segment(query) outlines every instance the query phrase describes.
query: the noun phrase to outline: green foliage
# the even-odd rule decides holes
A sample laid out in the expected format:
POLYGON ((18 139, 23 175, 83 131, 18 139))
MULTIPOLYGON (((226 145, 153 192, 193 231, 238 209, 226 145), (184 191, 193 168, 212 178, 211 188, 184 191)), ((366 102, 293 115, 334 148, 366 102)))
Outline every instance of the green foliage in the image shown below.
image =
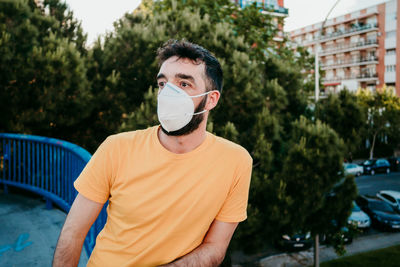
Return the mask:
POLYGON ((103 45, 103 74, 98 78, 103 79, 114 71, 118 73, 113 90, 125 95, 125 100, 118 105, 132 107, 132 112, 128 111, 119 130, 134 130, 152 125, 155 121, 155 95, 151 90, 142 98, 149 84, 155 85, 155 75, 159 69, 155 60, 155 50, 168 39, 185 39, 199 44, 212 51, 221 62, 224 73, 224 89, 218 106, 210 114, 208 129, 219 135, 239 143, 246 147, 254 159, 254 165, 251 188, 248 220, 241 225, 234 242, 237 248, 253 250, 262 247, 263 243, 284 230, 303 227, 310 214, 322 205, 310 205, 311 201, 321 201, 324 192, 329 190, 339 179, 337 173, 341 168, 341 155, 342 145, 332 131, 325 125, 319 123, 315 125, 302 119, 296 124, 292 123, 307 111, 307 100, 303 90, 304 80, 300 66, 263 52, 267 48, 276 49, 275 45, 269 48, 267 42, 260 42, 253 46, 257 33, 263 31, 263 26, 257 25, 245 34, 238 34, 245 29, 244 22, 254 23, 253 17, 265 20, 270 18, 251 8, 240 10, 235 6, 223 5, 224 1, 201 1, 191 4, 187 2, 184 6, 180 1, 163 1, 156 3, 152 12, 146 11, 128 14, 116 24, 115 32, 107 36, 103 45), (297 192, 291 188, 302 185, 313 190, 305 191, 312 196, 305 206, 304 199, 311 197, 305 194, 296 196, 297 192), (303 175, 290 173, 293 165, 308 169, 303 175), (298 142, 304 146, 306 153, 297 155, 300 151, 293 150, 298 142), (298 213, 290 213, 300 209, 304 212, 303 222, 297 223, 298 213), (237 12, 243 24, 237 23, 231 16, 233 11, 237 12), (307 133, 311 139, 303 144, 299 136, 307 133), (319 164, 322 175, 315 174, 314 164, 319 164), (325 155, 326 147, 316 145, 327 145, 331 154, 325 155), (215 5, 224 6, 222 9, 214 9, 215 5), (314 182, 314 187, 306 186, 314 182))
MULTIPOLYGON (((316 233, 322 233, 331 220, 337 219, 337 213, 329 213, 321 217, 319 214, 329 207, 327 204, 336 205, 327 201, 327 196, 332 189, 340 180, 341 176, 338 172, 341 168, 343 160, 343 144, 335 132, 326 125, 318 121, 314 124, 302 117, 300 120, 295 122, 291 138, 289 142, 290 148, 281 173, 278 176, 285 181, 286 185, 285 194, 290 197, 292 203, 287 205, 288 214, 292 214, 293 217, 291 221, 295 221, 297 225, 288 225, 289 231, 297 231, 293 227, 299 227, 299 229, 310 230, 316 233), (298 214, 303 214, 307 216, 298 216, 298 214)), ((353 199, 350 196, 339 201, 351 207, 350 203, 353 199)))
POLYGON ((1 106, 5 124, 4 131, 17 131, 58 137, 73 141, 93 151, 106 136, 115 132, 142 129, 157 123, 156 108, 156 76, 159 67, 155 59, 156 49, 169 39, 185 39, 203 46, 214 53, 221 63, 224 74, 224 87, 219 104, 210 114, 207 130, 241 144, 251 153, 254 162, 247 221, 241 224, 233 242, 234 247, 254 252, 260 249, 265 242, 283 233, 303 229, 318 233, 325 231, 333 217, 341 224, 347 217, 350 209, 350 199, 354 197, 355 186, 352 177, 340 183, 342 178, 338 173, 341 169, 343 145, 336 133, 325 124, 308 120, 307 95, 309 84, 305 83, 306 74, 301 71, 313 64, 305 51, 302 58, 272 40, 278 30, 271 16, 261 14, 255 5, 241 9, 228 0, 144 1, 139 9, 126 15, 114 24, 115 30, 96 42, 88 52, 84 47, 85 37, 71 12, 57 0, 44 1, 44 8, 38 8, 33 1, 0 1, 0 53, 0 73, 1 99, 8 102, 1 106), (331 201, 328 197, 333 189, 338 199, 331 201))
POLYGON ((379 151, 378 155, 381 156, 392 154, 394 149, 400 144, 400 100, 395 93, 394 88, 384 86, 375 93, 372 93, 367 90, 358 90, 357 95, 359 100, 359 104, 364 108, 367 120, 366 131, 367 131, 366 138, 370 142, 369 157, 374 158, 374 150, 376 146, 386 147, 386 151, 384 150, 379 151))
POLYGON ((400 99, 395 94, 393 88, 384 87, 373 93, 368 90, 364 90, 360 89, 356 94, 351 93, 346 90, 341 91, 339 94, 330 94, 326 100, 322 99, 317 105, 315 114, 317 118, 331 126, 344 140, 346 147, 346 157, 350 160, 354 157, 374 157, 374 151, 376 150, 379 157, 392 155, 394 151, 400 144, 400 99), (366 140, 369 145, 368 149, 365 148, 366 140))
POLYGON ((316 118, 328 124, 331 128, 335 130, 344 141, 345 145, 345 157, 350 159, 361 149, 361 145, 364 145, 362 136, 365 135, 366 128, 365 121, 366 121, 365 110, 360 104, 356 95, 346 90, 342 90, 337 94, 329 94, 327 99, 321 99, 317 104, 315 114, 316 118))
POLYGON ((157 92, 150 87, 148 91, 144 96, 144 102, 134 111, 128 115, 126 117, 119 130, 122 131, 127 131, 141 129, 145 129, 150 126, 158 124, 157 113, 157 92))
POLYGON ((85 43, 87 38, 87 34, 84 34, 80 22, 75 19, 72 11, 70 10, 65 2, 60 2, 60 0, 43 0, 43 9, 40 11, 43 13, 47 10, 52 19, 55 19, 54 28, 55 28, 54 33, 60 38, 66 38, 70 41, 74 43, 79 52, 83 55, 87 53, 87 51, 85 47, 85 43))
MULTIPOLYGON (((59 34, 69 29, 61 22, 67 22, 61 16, 55 17, 44 13, 47 6, 47 1, 43 9, 38 8, 33 1, 4 1, 0 2, 0 48, 2 56, 0 58, 0 112, 2 116, 2 123, 0 127, 0 131, 22 132, 62 138, 73 141, 78 141, 81 119, 86 117, 90 109, 91 94, 88 89, 89 83, 86 77, 86 69, 85 62, 75 42, 78 38, 72 31, 68 34, 59 34)), ((55 15, 57 8, 53 0, 52 10, 55 15)))
POLYGON ((252 56, 258 56, 259 59, 263 58, 266 51, 265 48, 272 48, 274 51, 276 43, 273 40, 278 31, 276 25, 283 20, 279 18, 273 18, 269 15, 260 13, 260 7, 257 7, 255 3, 244 8, 241 8, 232 1, 228 0, 218 0, 214 1, 200 0, 168 0, 156 2, 155 7, 156 12, 169 11, 173 9, 188 9, 192 12, 198 12, 203 18, 206 14, 210 19, 212 24, 224 22, 230 24, 235 35, 244 37, 244 41, 252 48, 249 52, 252 56))
POLYGON ((373 251, 369 251, 364 253, 360 253, 352 256, 345 257, 338 259, 322 263, 321 266, 324 267, 336 267, 343 266, 366 267, 371 267, 378 266, 393 267, 398 266, 398 262, 400 261, 400 246, 395 246, 373 251))

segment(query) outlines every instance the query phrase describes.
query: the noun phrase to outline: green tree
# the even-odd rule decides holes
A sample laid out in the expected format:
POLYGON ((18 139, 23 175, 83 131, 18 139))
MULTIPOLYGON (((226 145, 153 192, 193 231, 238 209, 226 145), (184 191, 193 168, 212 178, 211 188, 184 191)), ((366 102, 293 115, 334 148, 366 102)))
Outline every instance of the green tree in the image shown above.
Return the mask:
POLYGON ((67 29, 60 21, 51 15, 46 15, 45 8, 39 8, 34 1, 20 0, 15 1, 1 0, 0 5, 0 49, 1 53, 0 62, 0 92, 2 121, 0 131, 6 131, 28 133, 63 138, 78 142, 80 135, 79 122, 87 115, 90 108, 89 102, 91 98, 87 79, 85 62, 82 58, 72 33, 68 36, 60 33, 67 29))
MULTIPOLYGON (((155 59, 155 49, 168 39, 186 39, 202 45, 214 53, 221 63, 224 73, 224 88, 219 105, 210 114, 208 130, 242 144, 253 156, 254 164, 248 214, 248 220, 239 227, 233 243, 234 247, 254 252, 282 231, 304 226, 318 210, 316 208, 326 207, 322 202, 309 211, 303 199, 296 198, 296 192, 288 190, 298 183, 306 187, 316 179, 321 179, 309 192, 311 196, 301 195, 319 202, 340 178, 337 174, 341 169, 342 155, 342 145, 333 131, 320 123, 314 124, 300 117, 307 113, 307 97, 304 93, 304 75, 300 72, 304 68, 283 56, 261 52, 277 48, 266 43, 255 47, 248 37, 238 34, 238 26, 230 18, 231 13, 223 17, 224 11, 215 10, 210 7, 224 1, 209 1, 202 3, 181 5, 179 1, 162 1, 161 6, 156 6, 152 11, 136 12, 127 15, 115 24, 116 29, 114 33, 109 35, 104 43, 104 53, 111 55, 105 57, 104 66, 113 65, 103 77, 115 69, 119 76, 115 89, 127 96, 125 107, 132 107, 131 112, 126 108, 127 115, 122 120, 121 130, 132 130, 146 127, 156 123, 156 93, 148 85, 155 86, 154 76, 158 69, 155 59), (307 158, 296 164, 307 170, 307 175, 290 173, 290 164, 295 164, 293 146, 301 141, 300 134, 310 137, 310 141, 304 143, 307 158), (301 208, 305 213, 300 225, 289 212, 301 208), (124 87, 128 79, 136 79, 135 87, 124 87), (328 177, 324 168, 328 170, 334 176, 328 177), (328 145, 328 149, 321 147, 321 144, 328 145), (129 69, 129 75, 121 74, 129 69), (313 164, 319 165, 316 170, 313 164), (259 48, 260 53, 254 51, 259 48)), ((240 13, 245 21, 246 16, 262 16, 261 12, 255 13, 240 13)), ((255 27, 252 36, 263 28, 255 27)), ((343 206, 349 208, 348 200, 344 199, 343 206)), ((339 211, 347 213, 345 209, 339 211)))
POLYGON ((397 97, 393 88, 385 86, 373 93, 368 90, 359 90, 357 94, 359 98, 360 105, 364 107, 366 111, 367 123, 367 139, 370 145, 369 154, 369 158, 374 158, 374 152, 378 143, 382 146, 386 145, 388 149, 381 151, 378 155, 382 156, 393 153, 393 150, 400 144, 400 132, 399 128, 400 124, 400 99, 397 97))
POLYGON ((360 104, 356 95, 346 90, 342 90, 337 94, 329 94, 327 99, 321 99, 317 104, 315 114, 316 118, 328 124, 331 128, 335 130, 344 141, 345 145, 345 156, 349 161, 359 151, 364 144, 364 138, 366 129, 365 126, 366 117, 364 108, 360 104))

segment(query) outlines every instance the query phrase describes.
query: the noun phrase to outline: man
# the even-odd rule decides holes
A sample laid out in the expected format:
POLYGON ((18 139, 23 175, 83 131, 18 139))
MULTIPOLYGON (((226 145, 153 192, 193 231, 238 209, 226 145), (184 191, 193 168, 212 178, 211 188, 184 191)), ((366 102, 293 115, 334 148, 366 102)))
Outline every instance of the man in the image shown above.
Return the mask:
POLYGON ((222 70, 218 61, 206 49, 186 41, 170 41, 157 51, 160 67, 157 77, 159 89, 157 114, 161 125, 142 130, 113 135, 106 139, 96 152, 74 184, 79 193, 72 206, 60 235, 53 261, 53 266, 77 266, 85 236, 99 213, 104 203, 109 199, 108 218, 105 227, 97 237, 96 244, 87 266, 218 266, 223 260, 230 240, 239 222, 246 219, 246 211, 252 164, 252 159, 245 149, 229 141, 206 132, 208 112, 217 105, 222 88, 222 70))

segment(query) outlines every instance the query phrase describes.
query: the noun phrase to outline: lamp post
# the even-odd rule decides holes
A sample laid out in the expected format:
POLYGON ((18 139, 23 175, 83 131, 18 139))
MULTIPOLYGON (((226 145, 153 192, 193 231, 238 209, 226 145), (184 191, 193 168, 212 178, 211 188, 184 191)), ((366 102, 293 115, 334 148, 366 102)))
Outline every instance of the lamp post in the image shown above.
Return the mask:
MULTIPOLYGON (((319 57, 318 52, 319 54, 320 41, 325 24, 330 14, 340 1, 341 0, 337 0, 328 13, 325 18, 322 24, 320 29, 318 38, 315 47, 315 103, 317 103, 319 99, 319 57)), ((315 241, 314 246, 314 265, 315 267, 319 267, 319 236, 320 235, 316 234, 314 240, 315 241)))
POLYGON ((341 0, 337 0, 328 13, 323 22, 320 29, 318 38, 315 47, 315 102, 318 102, 319 98, 319 57, 318 53, 319 53, 320 42, 320 38, 321 38, 324 26, 329 16, 333 10, 337 5, 340 1, 341 0))

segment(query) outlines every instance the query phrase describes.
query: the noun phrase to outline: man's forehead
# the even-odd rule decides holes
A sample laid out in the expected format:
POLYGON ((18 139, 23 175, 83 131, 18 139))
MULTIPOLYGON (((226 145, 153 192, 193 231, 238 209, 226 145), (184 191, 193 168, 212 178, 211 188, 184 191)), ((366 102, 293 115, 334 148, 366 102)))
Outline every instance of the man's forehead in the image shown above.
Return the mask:
POLYGON ((197 61, 197 62, 187 58, 180 58, 176 56, 174 56, 164 61, 160 68, 159 73, 164 75, 176 73, 185 73, 189 74, 193 76, 201 75, 203 78, 205 74, 205 66, 204 62, 200 61, 197 61))

